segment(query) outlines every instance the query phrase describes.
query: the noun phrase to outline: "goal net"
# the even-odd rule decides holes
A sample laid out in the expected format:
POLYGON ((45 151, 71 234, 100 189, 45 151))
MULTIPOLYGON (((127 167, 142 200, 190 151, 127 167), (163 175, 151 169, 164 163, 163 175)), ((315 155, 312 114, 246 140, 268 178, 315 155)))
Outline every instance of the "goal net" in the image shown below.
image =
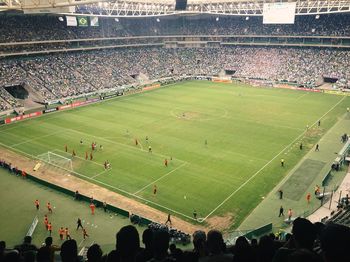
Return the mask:
POLYGON ((64 169, 69 171, 73 171, 73 166, 72 161, 71 159, 55 153, 53 152, 48 151, 48 152, 37 156, 38 158, 39 159, 56 167, 64 169))

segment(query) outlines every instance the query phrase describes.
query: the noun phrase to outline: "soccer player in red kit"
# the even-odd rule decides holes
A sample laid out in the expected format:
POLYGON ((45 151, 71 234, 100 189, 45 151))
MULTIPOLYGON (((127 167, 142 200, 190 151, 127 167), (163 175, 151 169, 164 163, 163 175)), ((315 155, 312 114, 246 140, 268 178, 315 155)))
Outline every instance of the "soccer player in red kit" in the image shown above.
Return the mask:
POLYGON ((44 218, 44 222, 46 230, 48 230, 48 225, 49 223, 47 215, 45 215, 44 218))
POLYGON ((59 230, 59 234, 60 240, 63 240, 63 238, 65 231, 63 227, 62 226, 59 230))
POLYGON ((52 213, 52 208, 50 202, 48 202, 47 205, 48 212, 52 213))
POLYGON ((91 202, 90 207, 92 215, 94 215, 95 207, 96 206, 92 203, 91 202))

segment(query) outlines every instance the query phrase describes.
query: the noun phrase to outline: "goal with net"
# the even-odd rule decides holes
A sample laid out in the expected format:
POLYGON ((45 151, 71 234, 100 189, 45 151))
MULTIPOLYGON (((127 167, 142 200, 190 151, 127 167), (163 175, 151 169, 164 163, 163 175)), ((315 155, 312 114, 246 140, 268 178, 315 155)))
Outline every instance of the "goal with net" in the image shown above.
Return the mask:
POLYGON ((73 171, 73 164, 71 159, 55 153, 50 151, 47 151, 49 152, 37 156, 37 158, 43 161, 52 165, 69 171, 73 171))

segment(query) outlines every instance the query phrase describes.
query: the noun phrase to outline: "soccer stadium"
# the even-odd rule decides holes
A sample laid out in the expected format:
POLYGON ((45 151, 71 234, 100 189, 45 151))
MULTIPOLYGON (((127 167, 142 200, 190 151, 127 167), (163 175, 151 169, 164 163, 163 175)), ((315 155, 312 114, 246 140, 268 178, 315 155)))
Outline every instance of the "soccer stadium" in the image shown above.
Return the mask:
POLYGON ((65 262, 88 261, 177 261, 290 262, 297 261, 342 262, 349 261, 350 225, 350 140, 350 0, 269 0, 99 0, 0 0, 0 261, 61 261, 65 262))

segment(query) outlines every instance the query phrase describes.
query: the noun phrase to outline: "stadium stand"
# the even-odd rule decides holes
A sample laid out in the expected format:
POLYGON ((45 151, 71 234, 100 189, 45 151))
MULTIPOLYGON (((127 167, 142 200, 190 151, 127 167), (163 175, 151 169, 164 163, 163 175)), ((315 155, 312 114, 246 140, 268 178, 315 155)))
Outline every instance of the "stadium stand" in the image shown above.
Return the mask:
POLYGON ((124 36, 178 35, 288 35, 309 36, 313 35, 322 36, 345 36, 350 34, 350 28, 349 24, 350 14, 338 14, 334 15, 323 15, 317 21, 314 16, 297 16, 294 25, 262 25, 262 17, 252 17, 248 20, 243 17, 223 17, 216 21, 216 16, 200 17, 175 17, 167 19, 162 19, 160 23, 155 18, 121 19, 117 22, 113 19, 100 19, 100 26, 94 28, 66 27, 65 21, 59 21, 58 16, 29 16, 5 15, 0 18, 0 42, 12 42, 67 39, 98 38, 124 36))
MULTIPOLYGON (((3 77, 0 81, 0 86, 21 84, 29 86, 40 93, 44 100, 58 99, 128 84, 137 84, 137 80, 131 76, 144 73, 149 79, 155 79, 185 75, 215 75, 225 68, 236 70, 234 77, 269 80, 294 83, 301 86, 314 87, 324 77, 333 77, 349 86, 350 76, 350 71, 347 65, 350 58, 350 52, 344 50, 294 48, 246 47, 224 47, 222 48, 179 49, 139 48, 128 48, 116 50, 106 50, 60 54, 22 59, 9 59, 0 61, 0 72, 3 77)), ((18 101, 2 88, 0 88, 0 97, 7 101, 1 103, 1 108, 6 109, 19 106, 18 101)))
MULTIPOLYGON (((234 70, 237 78, 250 78, 254 79, 287 82, 311 88, 316 87, 323 77, 336 78, 338 87, 350 88, 350 51, 341 49, 265 47, 236 47, 171 49, 148 47, 127 48, 81 52, 61 53, 46 55, 0 59, 0 112, 21 106, 19 100, 14 97, 3 87, 17 85, 27 86, 38 92, 44 102, 88 93, 129 84, 140 84, 133 76, 143 74, 149 79, 156 79, 186 75, 199 76, 214 76, 224 69, 234 70)), ((189 241, 189 235, 159 224, 150 224, 148 229, 151 235, 145 248, 141 248, 138 233, 133 226, 122 227, 116 235, 116 249, 105 255, 98 245, 93 245, 85 252, 89 261, 250 261, 254 262, 271 261, 319 261, 330 262, 343 261, 343 257, 348 256, 348 245, 350 238, 350 219, 350 210, 343 208, 330 218, 323 219, 325 224, 320 234, 316 234, 316 226, 306 219, 298 218, 294 220, 292 234, 285 238, 280 238, 270 234, 254 240, 249 241, 244 237, 239 237, 233 246, 226 246, 221 233, 214 230, 207 232, 193 232, 193 250, 189 251, 178 249, 173 242, 182 243, 189 241)), ((263 25, 260 17, 251 17, 248 21, 242 17, 222 18, 216 21, 214 17, 201 18, 179 17, 164 20, 160 23, 153 19, 122 19, 118 22, 110 19, 101 19, 101 26, 94 28, 66 28, 64 21, 59 21, 57 16, 28 16, 6 15, 0 17, 0 43, 31 41, 135 36, 170 35, 247 35, 346 36, 350 35, 350 15, 346 14, 322 16, 316 23, 313 16, 297 16, 295 25, 263 25)), ((31 237, 26 237, 23 243, 11 249, 7 249, 5 241, 0 241, 0 261, 48 261, 36 258, 38 248, 31 244, 31 237)), ((83 261, 78 255, 76 240, 67 240, 62 244, 60 253, 61 261, 83 261)), ((0 160, 0 165, 16 174, 21 172, 10 164, 0 160)), ((23 51, 23 47, 5 46, 1 50, 10 52, 23 51)), ((49 48, 65 47, 67 43, 50 43, 49 48)), ((36 49, 38 47, 26 47, 26 50, 36 49)))
MULTIPOLYGON (((335 79, 337 88, 348 88, 350 84, 350 74, 348 64, 350 52, 345 49, 294 47, 266 47, 220 46, 213 48, 171 48, 147 47, 123 48, 82 52, 60 53, 27 57, 21 56, 0 60, 0 110, 3 111, 22 106, 21 102, 6 91, 3 87, 20 84, 37 92, 43 102, 82 94, 129 84, 139 84, 134 75, 144 74, 149 79, 155 79, 185 75, 201 75, 213 76, 226 69, 235 71, 233 77, 275 81, 290 82, 298 85, 312 88, 320 84, 325 77, 335 79)), ((218 20, 213 16, 187 17, 189 16, 172 17, 158 21, 152 18, 130 19, 100 19, 100 27, 67 27, 65 21, 58 16, 37 16, 5 14, 0 17, 0 43, 8 43, 28 41, 83 39, 132 36, 203 35, 214 37, 218 35, 307 36, 345 36, 350 34, 350 14, 323 15, 318 19, 312 16, 297 16, 294 25, 263 25, 260 17, 251 17, 247 20, 243 17, 222 17, 218 20)), ((0 52, 10 53, 37 50, 53 50, 77 47, 75 43, 61 42, 50 42, 33 45, 1 45, 0 52)), ((136 43, 141 44, 157 43, 156 39, 141 38, 136 43)), ((121 39, 114 43, 124 46, 133 41, 121 39)), ((81 42, 78 46, 101 45, 96 42, 81 42)))

